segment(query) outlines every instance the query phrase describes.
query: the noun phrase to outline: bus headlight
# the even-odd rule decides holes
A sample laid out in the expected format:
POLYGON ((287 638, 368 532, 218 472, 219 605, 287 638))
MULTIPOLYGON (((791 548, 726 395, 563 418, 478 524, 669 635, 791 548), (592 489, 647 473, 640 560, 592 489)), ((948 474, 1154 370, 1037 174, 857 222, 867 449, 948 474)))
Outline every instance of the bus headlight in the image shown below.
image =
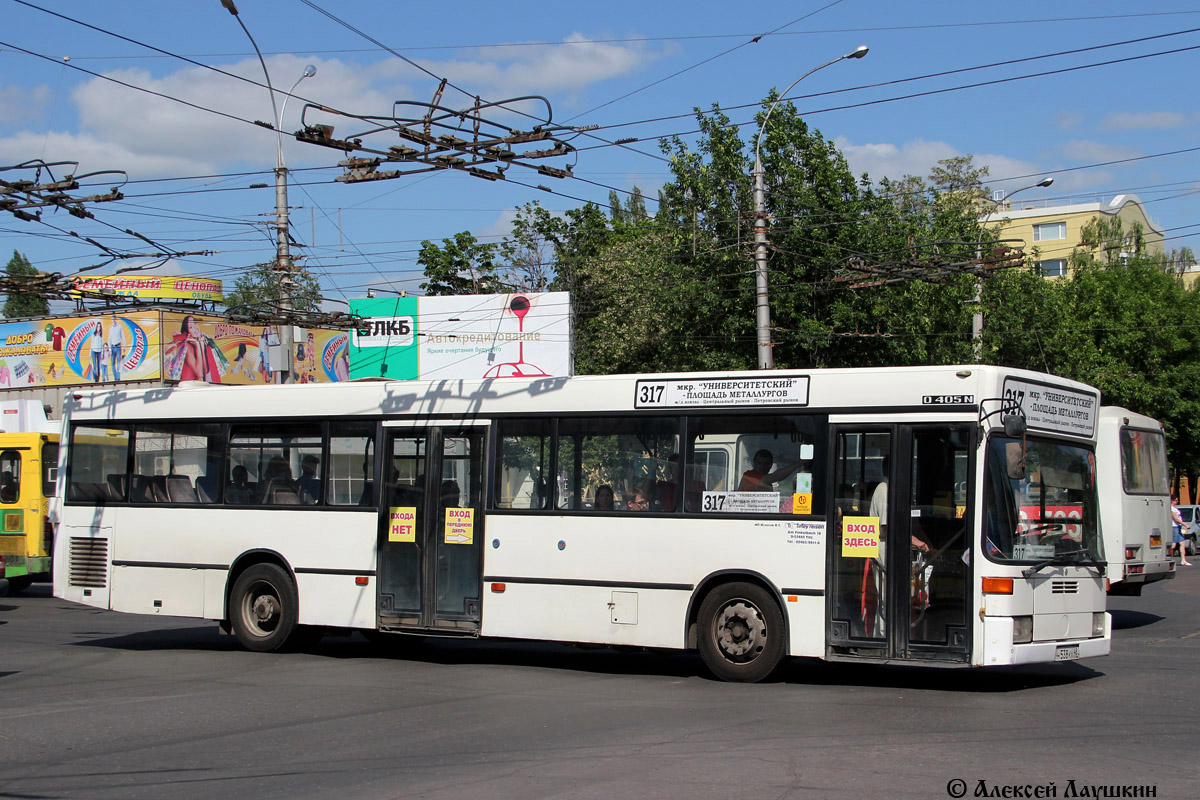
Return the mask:
POLYGON ((1105 612, 1094 612, 1092 622, 1092 637, 1094 638, 1103 636, 1105 632, 1105 612))
POLYGON ((1033 621, 1033 616, 1017 616, 1013 618, 1013 643, 1028 643, 1032 641, 1033 621))

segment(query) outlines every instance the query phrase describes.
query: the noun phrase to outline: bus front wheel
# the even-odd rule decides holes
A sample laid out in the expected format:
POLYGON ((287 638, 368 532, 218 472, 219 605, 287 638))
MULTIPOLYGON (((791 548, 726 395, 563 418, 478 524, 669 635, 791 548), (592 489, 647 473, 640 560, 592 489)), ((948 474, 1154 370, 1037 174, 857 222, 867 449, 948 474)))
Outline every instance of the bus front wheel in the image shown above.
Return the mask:
POLYGON ((234 583, 230 599, 230 622, 234 633, 242 645, 251 651, 266 652, 278 650, 285 644, 296 628, 298 613, 298 600, 296 588, 287 572, 275 564, 257 564, 244 571, 234 583))
POLYGON ((748 583, 730 583, 718 587, 706 596, 699 611, 700 632, 698 646, 703 662, 715 676, 725 681, 758 682, 768 678, 778 667, 785 653, 785 644, 783 615, 774 597, 760 586, 748 583))

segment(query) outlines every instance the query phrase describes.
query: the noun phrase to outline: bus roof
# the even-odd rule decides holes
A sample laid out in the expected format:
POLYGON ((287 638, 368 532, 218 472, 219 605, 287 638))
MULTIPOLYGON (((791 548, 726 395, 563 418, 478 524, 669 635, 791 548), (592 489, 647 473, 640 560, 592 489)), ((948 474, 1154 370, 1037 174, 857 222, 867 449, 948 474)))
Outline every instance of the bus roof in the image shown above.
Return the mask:
MULTIPOLYGON (((990 366, 934 366, 625 375, 422 381, 355 381, 327 384, 224 386, 190 382, 169 387, 89 389, 67 396, 65 414, 75 420, 96 419, 344 417, 360 415, 486 417, 538 413, 602 413, 659 409, 666 411, 741 409, 856 411, 911 409, 965 412, 998 409, 1004 393, 1044 386, 1076 398, 1076 405, 1090 406, 1091 432, 1058 430, 1077 435, 1092 435, 1099 396, 1094 388, 1077 382, 1033 372, 990 366)), ((1034 414, 1027 408, 1034 429, 1034 414)))

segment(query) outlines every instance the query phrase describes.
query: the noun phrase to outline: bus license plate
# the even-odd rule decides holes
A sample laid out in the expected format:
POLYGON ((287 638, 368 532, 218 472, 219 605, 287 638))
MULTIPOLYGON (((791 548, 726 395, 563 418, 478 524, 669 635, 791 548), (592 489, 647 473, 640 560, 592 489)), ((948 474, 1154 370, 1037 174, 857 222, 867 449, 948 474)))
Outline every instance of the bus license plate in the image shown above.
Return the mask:
POLYGON ((1056 661, 1064 661, 1075 660, 1079 658, 1079 645, 1069 645, 1067 646, 1060 646, 1056 648, 1054 659, 1056 661))
POLYGON ((1162 547, 1162 539, 1161 535, 1153 534, 1150 537, 1149 543, 1151 547, 1162 547))

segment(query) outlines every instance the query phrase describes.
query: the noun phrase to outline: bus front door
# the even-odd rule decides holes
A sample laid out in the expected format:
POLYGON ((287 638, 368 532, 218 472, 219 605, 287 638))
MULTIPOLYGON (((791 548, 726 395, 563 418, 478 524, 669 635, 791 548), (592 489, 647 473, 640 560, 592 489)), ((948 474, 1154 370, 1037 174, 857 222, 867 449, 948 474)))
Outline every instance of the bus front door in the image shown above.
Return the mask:
POLYGON ((970 590, 972 426, 958 423, 879 426, 840 426, 835 430, 836 459, 832 477, 835 506, 830 522, 828 656, 966 662, 970 651, 969 608, 970 590))
POLYGON ((477 633, 480 623, 482 539, 483 450, 486 438, 483 429, 441 427, 414 429, 387 427, 385 441, 380 519, 378 586, 378 612, 380 629, 418 632, 477 633))

